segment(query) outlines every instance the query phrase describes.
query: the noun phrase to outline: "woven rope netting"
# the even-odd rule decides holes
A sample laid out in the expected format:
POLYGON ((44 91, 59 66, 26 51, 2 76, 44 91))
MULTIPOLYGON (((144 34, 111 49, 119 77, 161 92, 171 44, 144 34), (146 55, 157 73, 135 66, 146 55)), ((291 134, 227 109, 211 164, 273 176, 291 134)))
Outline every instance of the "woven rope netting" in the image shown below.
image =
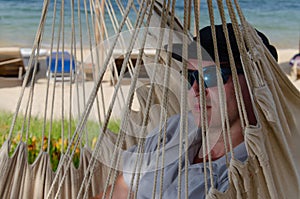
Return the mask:
MULTIPOLYGON (((178 162, 178 171, 188 167, 188 150, 189 109, 187 99, 187 60, 179 62, 171 58, 172 43, 182 43, 183 58, 188 52, 188 45, 199 32, 194 31, 211 24, 213 38, 218 85, 219 109, 222 135, 228 142, 225 152, 231 152, 232 156, 227 158, 229 189, 224 193, 219 192, 214 185, 212 172, 205 173, 205 193, 212 198, 300 198, 298 140, 299 125, 296 120, 299 109, 299 93, 287 79, 252 27, 246 20, 237 1, 189 1, 179 2, 168 0, 155 1, 147 0, 112 1, 106 0, 56 1, 44 0, 40 22, 32 48, 32 52, 28 66, 34 70, 30 86, 23 85, 6 142, 2 145, 0 157, 1 161, 0 195, 4 198, 88 198, 114 187, 116 179, 123 170, 124 159, 122 154, 134 144, 139 155, 131 165, 134 171, 129 186, 132 194, 127 197, 138 197, 139 187, 146 136, 155 128, 159 129, 158 140, 157 158, 152 158, 155 180, 149 186, 149 194, 154 198, 166 197, 163 192, 164 180, 164 166, 169 157, 165 147, 168 118, 177 114, 181 114, 177 156, 185 157, 183 162, 178 162), (230 45, 226 23, 232 23, 245 75, 258 122, 256 126, 251 126, 248 119, 232 51, 228 51, 236 101, 248 155, 247 161, 242 163, 234 159, 233 145, 231 141, 227 109, 218 56, 218 49, 213 26, 222 23, 228 49, 230 45), (29 125, 33 125, 36 111, 43 120, 43 128, 38 132, 41 138, 40 152, 33 164, 28 163, 27 143, 31 134, 29 125), (55 173, 50 163, 50 139, 57 133, 53 127, 54 120, 60 121, 61 157, 55 173), (35 76, 40 61, 46 58, 38 56, 41 48, 49 49, 47 65, 47 77, 42 90, 35 76), (118 133, 113 133, 108 127, 110 122, 116 120, 120 122, 118 133), (10 151, 12 138, 20 136, 19 143, 14 152, 10 151), (80 148, 79 168, 73 166, 73 157, 80 148), (184 12, 178 14, 175 6, 184 6, 184 12), (20 116, 23 121, 20 127, 15 124, 20 116)), ((178 197, 189 198, 188 169, 183 172, 178 172, 178 183, 177 192, 178 197)), ((199 81, 199 107, 206 107, 205 88, 204 81, 199 81)), ((201 108, 201 124, 202 132, 209 132, 210 128, 205 108, 201 108)), ((203 133, 202 146, 204 152, 211 147, 207 136, 203 133)), ((203 163, 209 170, 213 170, 211 156, 209 152, 203 163)), ((202 60, 201 47, 197 44, 198 60, 202 60)), ((198 61, 199 77, 203 77, 201 61, 198 61)), ((28 73, 25 77, 24 83, 30 78, 28 73)))

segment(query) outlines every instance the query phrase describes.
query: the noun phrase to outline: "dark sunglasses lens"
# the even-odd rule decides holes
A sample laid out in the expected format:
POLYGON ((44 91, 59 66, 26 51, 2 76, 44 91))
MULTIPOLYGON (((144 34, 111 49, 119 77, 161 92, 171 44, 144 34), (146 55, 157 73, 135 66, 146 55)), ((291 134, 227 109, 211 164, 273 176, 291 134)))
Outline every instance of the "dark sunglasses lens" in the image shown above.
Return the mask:
POLYGON ((223 84, 226 84, 228 80, 230 75, 231 75, 231 69, 227 68, 222 68, 224 69, 221 69, 222 78, 223 80, 223 84))
MULTIPOLYGON (((208 67, 204 68, 204 79, 205 83, 208 88, 211 87, 216 87, 217 85, 217 78, 216 67, 214 66, 210 67, 208 67)), ((228 68, 221 68, 221 72, 223 83, 224 84, 226 84, 228 80, 230 75, 231 75, 231 70, 228 68)))
POLYGON ((188 84, 189 82, 188 89, 189 89, 191 88, 195 81, 197 81, 198 85, 199 83, 199 75, 197 70, 188 70, 188 84))
MULTIPOLYGON (((216 66, 209 66, 203 68, 204 82, 204 84, 206 88, 215 87, 217 86, 217 81, 216 66)), ((199 86, 199 74, 197 70, 188 70, 188 74, 189 90, 195 82, 196 80, 199 86)), ((223 81, 223 84, 226 84, 230 75, 231 75, 231 70, 226 68, 222 69, 221 68, 221 73, 223 81)))
POLYGON ((214 87, 218 86, 217 85, 217 82, 216 67, 214 66, 210 67, 206 67, 203 69, 204 77, 204 81, 207 88, 214 87))

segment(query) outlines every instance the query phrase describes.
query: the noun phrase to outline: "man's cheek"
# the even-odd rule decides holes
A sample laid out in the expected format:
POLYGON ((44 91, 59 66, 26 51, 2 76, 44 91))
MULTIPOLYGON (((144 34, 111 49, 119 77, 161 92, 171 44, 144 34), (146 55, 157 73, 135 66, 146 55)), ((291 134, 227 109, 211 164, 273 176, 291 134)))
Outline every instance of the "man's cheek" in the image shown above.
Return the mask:
POLYGON ((194 102, 194 98, 190 92, 189 90, 188 95, 188 101, 187 99, 188 103, 189 110, 193 110, 194 102))

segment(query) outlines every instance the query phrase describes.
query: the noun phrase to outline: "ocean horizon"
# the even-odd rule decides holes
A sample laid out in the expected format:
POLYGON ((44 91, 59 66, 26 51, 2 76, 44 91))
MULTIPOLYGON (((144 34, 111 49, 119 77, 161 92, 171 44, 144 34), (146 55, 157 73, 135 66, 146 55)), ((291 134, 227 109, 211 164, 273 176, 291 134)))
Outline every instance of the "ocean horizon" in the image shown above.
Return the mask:
MULTIPOLYGON (((264 0, 240 0, 239 2, 242 10, 248 22, 266 35, 267 35, 271 43, 278 49, 299 49, 300 29, 300 4, 298 0, 291 0, 287 1, 279 0, 268 1, 264 0)), ((43 4, 43 0, 0 0, 0 47, 14 46, 25 47, 31 47, 35 37, 41 16, 43 4)), ((182 18, 184 13, 183 6, 183 1, 177 1, 176 12, 178 17, 182 18)), ((201 19, 200 24, 209 25, 209 21, 208 14, 204 15, 201 19)), ((201 2, 200 11, 208 12, 206 3, 201 2)), ((66 13, 70 12, 70 7, 66 0, 66 13)), ((51 23, 47 24, 45 30, 51 31, 51 23)), ((109 31, 112 31, 112 25, 108 24, 109 31)), ((84 8, 82 4, 80 8, 84 8)), ((216 16, 219 12, 215 12, 216 16)), ((51 5, 49 9, 51 11, 51 5)))

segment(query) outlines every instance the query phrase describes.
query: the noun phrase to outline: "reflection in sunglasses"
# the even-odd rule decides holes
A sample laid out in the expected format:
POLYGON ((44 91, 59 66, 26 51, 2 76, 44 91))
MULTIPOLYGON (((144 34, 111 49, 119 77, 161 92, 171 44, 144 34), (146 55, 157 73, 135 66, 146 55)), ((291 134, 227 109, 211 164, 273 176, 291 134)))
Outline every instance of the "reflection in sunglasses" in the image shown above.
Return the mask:
MULTIPOLYGON (((216 66, 214 65, 210 66, 208 66, 203 68, 203 77, 205 88, 217 87, 217 75, 216 66)), ((189 84, 188 89, 190 89, 196 80, 198 85, 199 85, 199 74, 198 70, 188 70, 188 82, 189 84)), ((221 68, 221 74, 223 82, 223 84, 226 84, 231 74, 231 69, 229 68, 221 68)), ((243 70, 239 68, 237 70, 238 75, 239 74, 243 74, 243 70)))

